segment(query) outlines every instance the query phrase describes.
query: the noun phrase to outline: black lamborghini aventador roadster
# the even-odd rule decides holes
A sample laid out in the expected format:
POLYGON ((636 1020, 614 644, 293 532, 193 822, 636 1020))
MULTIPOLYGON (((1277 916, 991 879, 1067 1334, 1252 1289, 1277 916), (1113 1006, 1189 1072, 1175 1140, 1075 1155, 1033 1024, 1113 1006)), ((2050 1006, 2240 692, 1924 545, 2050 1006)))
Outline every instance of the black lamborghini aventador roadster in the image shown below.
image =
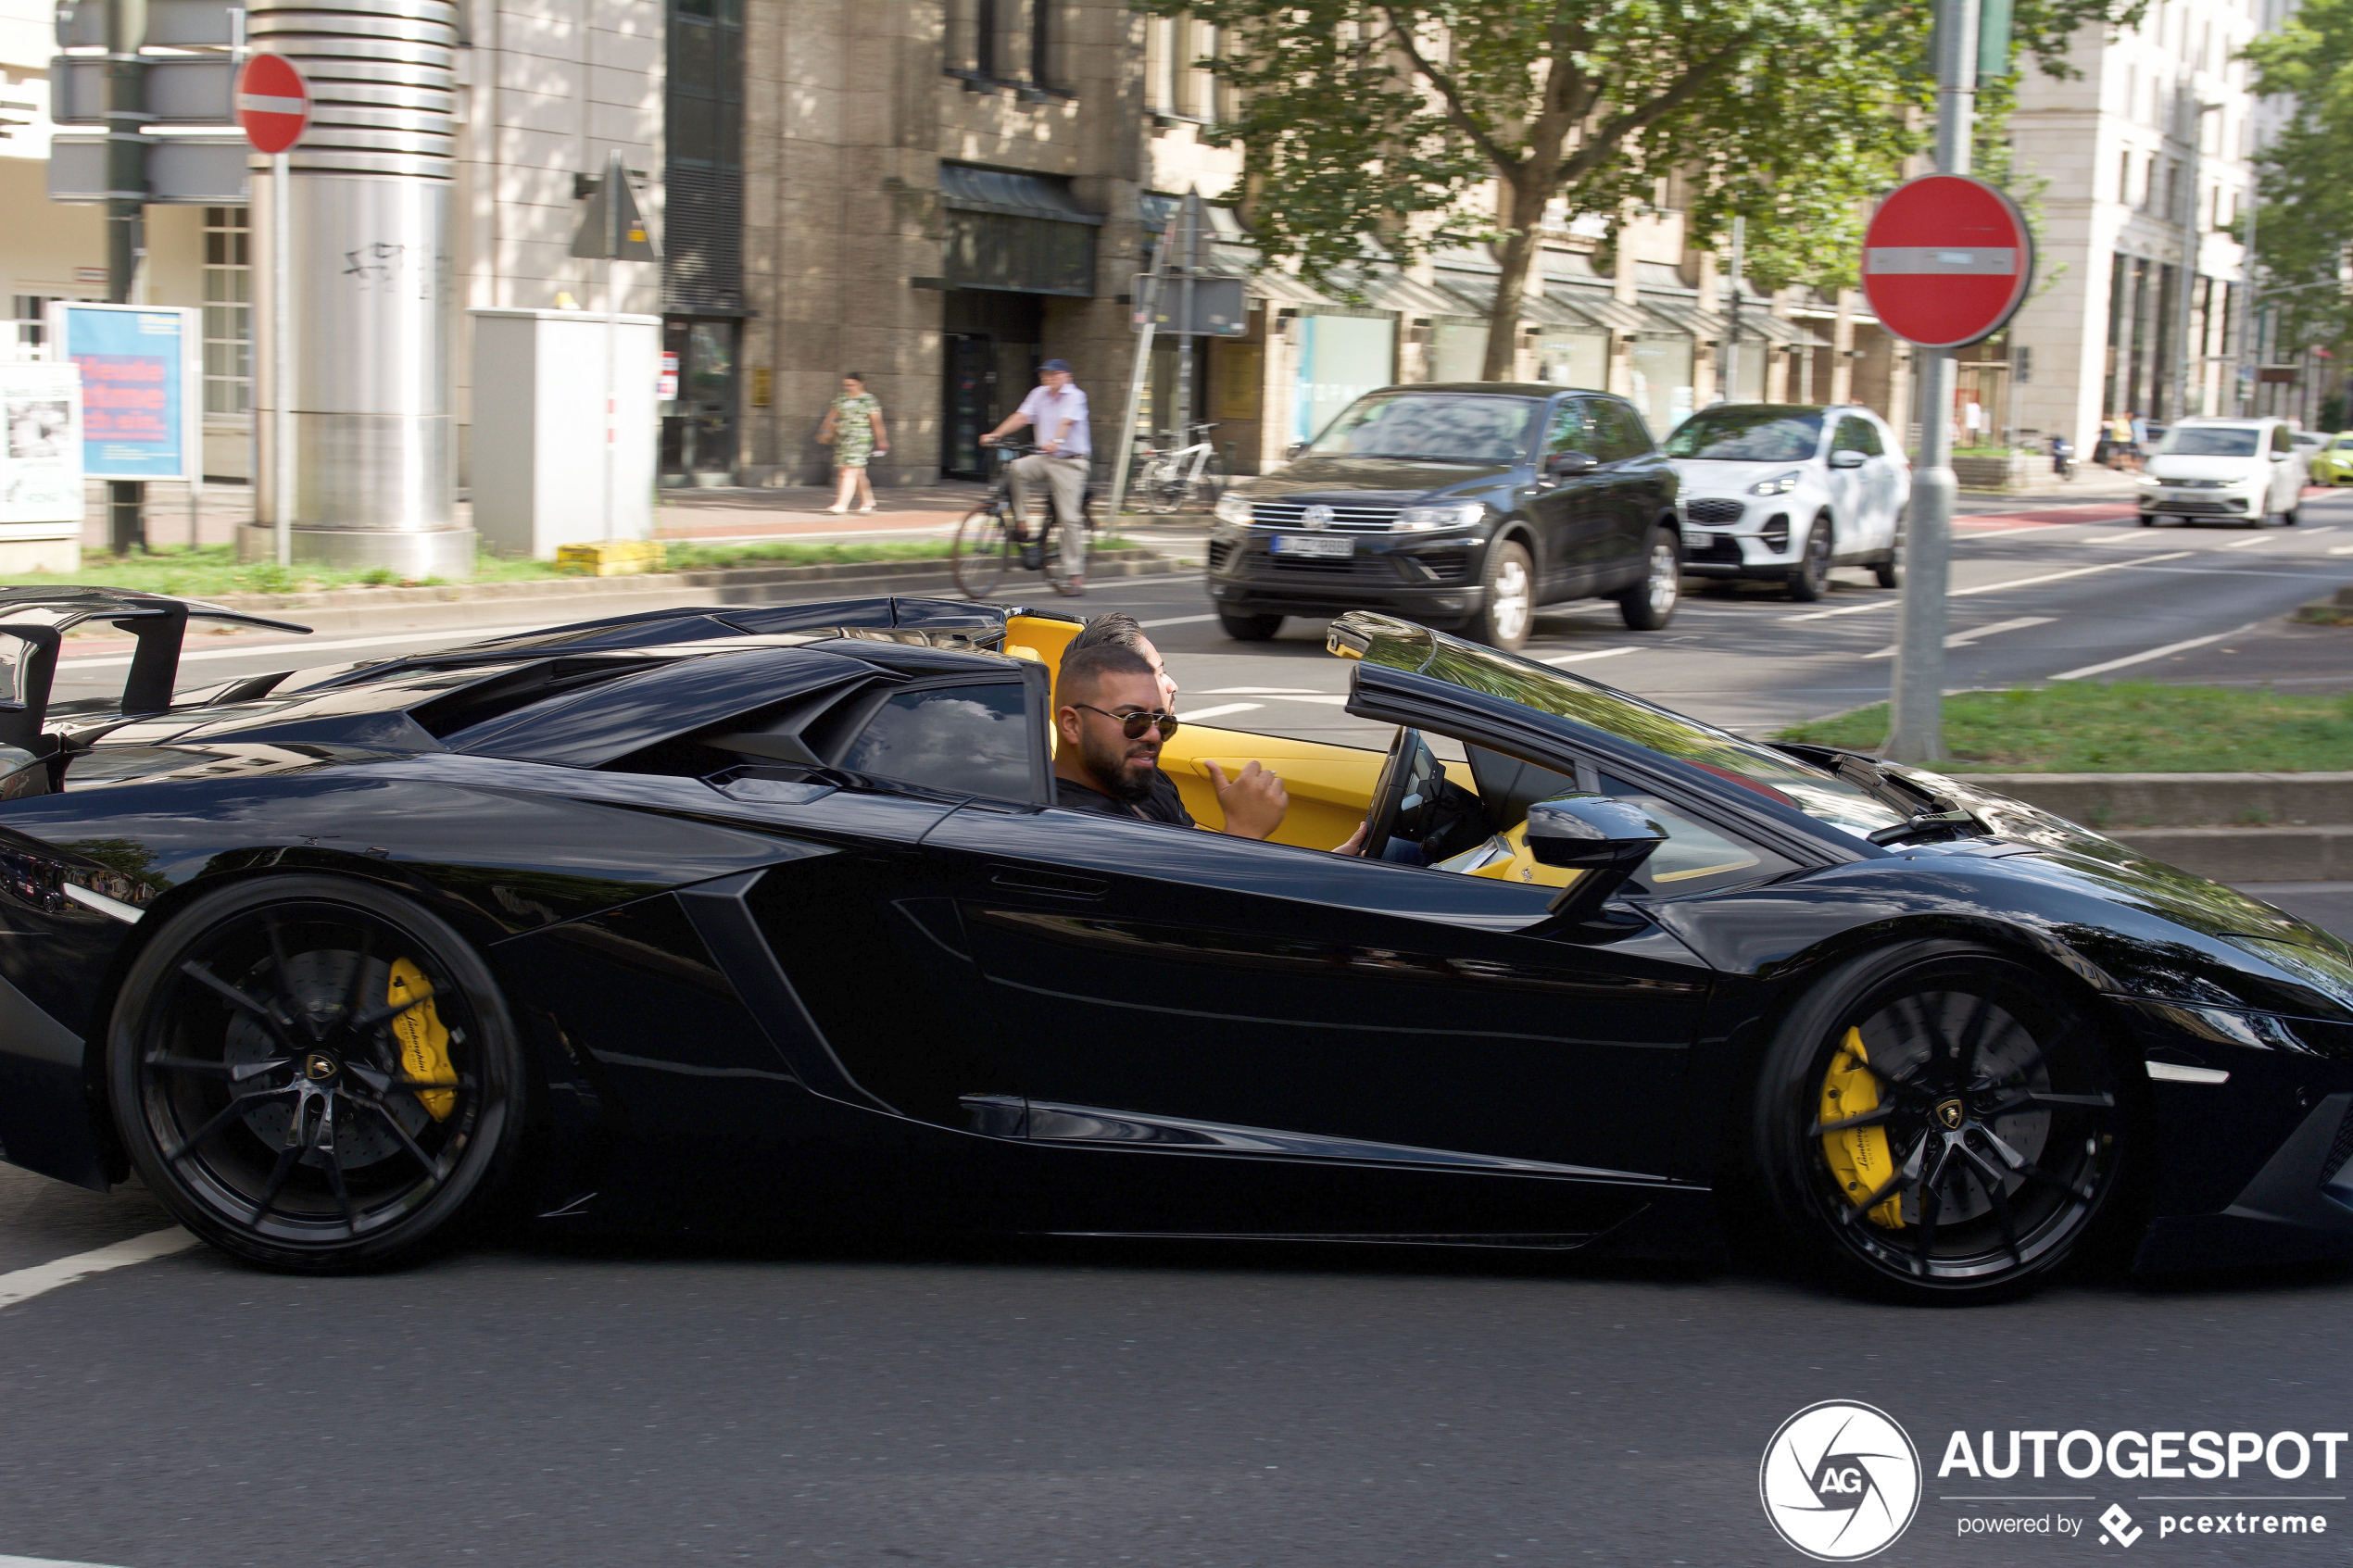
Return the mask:
POLYGON ((2277 910, 1966 783, 1845 752, 1746 741, 1577 676, 1366 612, 1333 623, 1354 715, 1399 726, 1386 753, 1185 725, 1162 755, 1198 819, 1217 822, 1208 764, 1265 758, 1292 794, 1282 843, 1058 809, 1051 787, 1051 670, 1076 625, 1051 614, 914 599, 657 611, 421 654, 174 690, 182 633, 217 606, 112 591, 5 589, 0 608, 14 702, 0 709, 0 1142, 11 1162, 99 1189, 136 1175, 201 1237, 255 1263, 314 1272, 383 1265, 483 1226, 1183 1235, 1702 1255, 1761 1225, 1851 1281, 1919 1299, 2011 1294, 2112 1245, 2146 1271, 2353 1254, 2353 948, 2277 910), (138 639, 120 703, 48 704, 61 633, 94 621, 138 639), (1365 855, 1328 852, 1363 820, 1365 855))

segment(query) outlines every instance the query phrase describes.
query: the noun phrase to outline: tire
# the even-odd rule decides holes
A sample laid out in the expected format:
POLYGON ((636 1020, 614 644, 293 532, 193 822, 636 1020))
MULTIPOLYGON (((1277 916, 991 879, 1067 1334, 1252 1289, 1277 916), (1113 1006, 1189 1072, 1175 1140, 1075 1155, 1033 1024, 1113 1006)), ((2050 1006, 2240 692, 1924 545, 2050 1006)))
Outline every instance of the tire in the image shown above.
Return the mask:
POLYGON ((1642 583, 1617 596, 1622 621, 1629 630, 1655 631, 1667 627, 1680 602, 1681 575, 1680 537, 1671 529, 1661 526, 1654 528, 1646 558, 1645 575, 1642 583))
POLYGON ((1471 639, 1504 651, 1517 651, 1527 640, 1535 607, 1535 583, 1530 554, 1525 546, 1514 540, 1498 541, 1488 553, 1480 607, 1466 630, 1471 639))
POLYGON ((1145 508, 1154 515, 1168 515, 1176 512, 1181 507, 1187 488, 1178 461, 1173 458, 1162 458, 1148 465, 1144 471, 1142 488, 1145 508))
POLYGON ((2139 525, 2145 527, 2154 527, 2158 525, 2158 520, 2155 514, 2144 511, 2138 514, 2139 525))
POLYGON ((1818 602, 1827 592, 1834 546, 1832 524, 1828 514, 1817 517, 1808 531, 1800 561, 1787 577, 1787 594, 1792 601, 1804 603, 1818 602))
POLYGON ((1218 614, 1219 622, 1227 636, 1239 641, 1260 642, 1272 640, 1281 629, 1284 617, 1279 615, 1252 615, 1220 610, 1218 614))
POLYGON ((2280 514, 2283 526, 2293 527, 2300 525, 2300 502, 2298 507, 2280 514))
POLYGON ((1876 583, 1881 589, 1894 589, 1902 586, 1905 559, 1906 541, 1903 519, 1899 517, 1888 557, 1883 560, 1874 564, 1873 571, 1876 583))
POLYGON ((139 1177, 193 1234, 244 1261, 276 1269, 314 1273, 354 1272, 415 1260, 485 1222, 516 1161, 526 1122, 527 1081, 521 1044, 491 973, 472 947, 443 920, 403 897, 351 878, 302 873, 245 880, 191 903, 153 936, 126 974, 107 1046, 116 1126, 139 1177), (417 988, 425 994, 396 1010, 393 1004, 417 988))
POLYGON ((1229 482, 1221 458, 1214 451, 1206 456, 1201 472, 1190 484, 1188 504, 1191 508, 1205 512, 1213 512, 1225 493, 1229 482))
POLYGON ((2041 971, 1975 945, 1939 940, 1879 950, 1831 972, 1801 998, 1779 1028, 1761 1065, 1750 1116, 1750 1154, 1770 1213, 1789 1239, 1846 1284, 1914 1303, 1972 1303, 2007 1298, 2038 1287, 2095 1252, 2113 1224, 2131 1219, 2145 1118, 2089 1000, 2041 971), (1867 1047, 1859 1062, 1845 1045, 1851 1035, 1867 1047))
POLYGON ((994 506, 974 509, 960 521, 951 544, 951 573, 958 587, 969 599, 988 599, 1001 583, 1016 551, 1002 512, 994 506))

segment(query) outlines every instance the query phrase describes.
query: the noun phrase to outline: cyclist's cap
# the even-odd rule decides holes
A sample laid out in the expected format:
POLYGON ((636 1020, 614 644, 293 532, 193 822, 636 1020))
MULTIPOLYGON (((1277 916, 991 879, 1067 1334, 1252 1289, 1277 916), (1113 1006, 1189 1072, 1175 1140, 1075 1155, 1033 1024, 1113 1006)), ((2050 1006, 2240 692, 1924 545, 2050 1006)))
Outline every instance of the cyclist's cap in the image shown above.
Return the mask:
POLYGON ((1038 368, 1040 373, 1051 372, 1072 373, 1071 367, 1065 360, 1059 358, 1051 358, 1040 364, 1038 368))

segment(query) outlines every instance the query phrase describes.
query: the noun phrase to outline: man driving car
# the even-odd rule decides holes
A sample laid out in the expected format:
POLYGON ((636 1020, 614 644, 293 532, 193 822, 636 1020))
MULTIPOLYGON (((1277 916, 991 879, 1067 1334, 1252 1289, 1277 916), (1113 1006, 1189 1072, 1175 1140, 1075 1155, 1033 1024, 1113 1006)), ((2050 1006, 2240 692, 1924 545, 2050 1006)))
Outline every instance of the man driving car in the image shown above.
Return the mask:
MULTIPOLYGON (((1183 826, 1195 825, 1172 780, 1157 766, 1163 741, 1178 727, 1151 663, 1132 648, 1107 640, 1084 648, 1074 644, 1063 655, 1057 682, 1055 720, 1059 741, 1054 762, 1057 805, 1183 826)), ((1228 833, 1262 840, 1278 824, 1286 803, 1277 782, 1271 796, 1262 790, 1238 797, 1228 810, 1228 833)))
MULTIPOLYGON (((1230 834, 1263 839, 1276 831, 1288 810, 1288 796, 1278 776, 1252 759, 1230 781, 1216 762, 1203 760, 1230 834)), ((1115 646, 1136 653, 1149 665, 1160 689, 1160 707, 1174 714, 1178 684, 1168 672, 1164 659, 1134 617, 1121 612, 1109 612, 1093 618, 1064 649, 1065 669, 1071 655, 1088 647, 1115 646)), ((1175 799, 1176 788, 1163 772, 1156 786, 1175 799)))

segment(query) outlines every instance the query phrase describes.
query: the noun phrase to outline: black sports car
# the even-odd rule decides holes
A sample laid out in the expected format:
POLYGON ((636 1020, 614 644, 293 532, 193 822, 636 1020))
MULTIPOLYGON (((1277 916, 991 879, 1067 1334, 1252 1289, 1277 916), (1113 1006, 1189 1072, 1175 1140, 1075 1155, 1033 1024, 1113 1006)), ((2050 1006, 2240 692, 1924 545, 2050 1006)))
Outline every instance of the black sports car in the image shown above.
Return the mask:
POLYGON ((1163 755, 1199 818, 1215 822, 1209 761, 1267 757, 1291 787, 1285 845, 1053 807, 1049 670, 1076 626, 1050 614, 912 599, 664 611, 172 694, 182 631, 216 608, 125 592, 8 589, 0 605, 18 701, 0 712, 0 1141, 12 1162, 100 1189, 135 1173, 195 1231, 244 1259, 308 1271, 382 1264, 501 1215, 557 1227, 946 1230, 1303 1238, 1704 1255, 1763 1223, 1854 1280, 1923 1299, 1994 1296, 2037 1283, 2108 1238, 2152 1270, 2353 1253, 2353 949, 2279 911, 1963 783, 1843 752, 1749 742, 1574 675, 1368 612, 1333 623, 1355 715, 1401 726, 1386 753, 1186 726, 1163 755), (61 631, 94 620, 139 637, 121 705, 46 705, 61 631), (1365 857, 1324 850, 1369 815, 1365 857))

